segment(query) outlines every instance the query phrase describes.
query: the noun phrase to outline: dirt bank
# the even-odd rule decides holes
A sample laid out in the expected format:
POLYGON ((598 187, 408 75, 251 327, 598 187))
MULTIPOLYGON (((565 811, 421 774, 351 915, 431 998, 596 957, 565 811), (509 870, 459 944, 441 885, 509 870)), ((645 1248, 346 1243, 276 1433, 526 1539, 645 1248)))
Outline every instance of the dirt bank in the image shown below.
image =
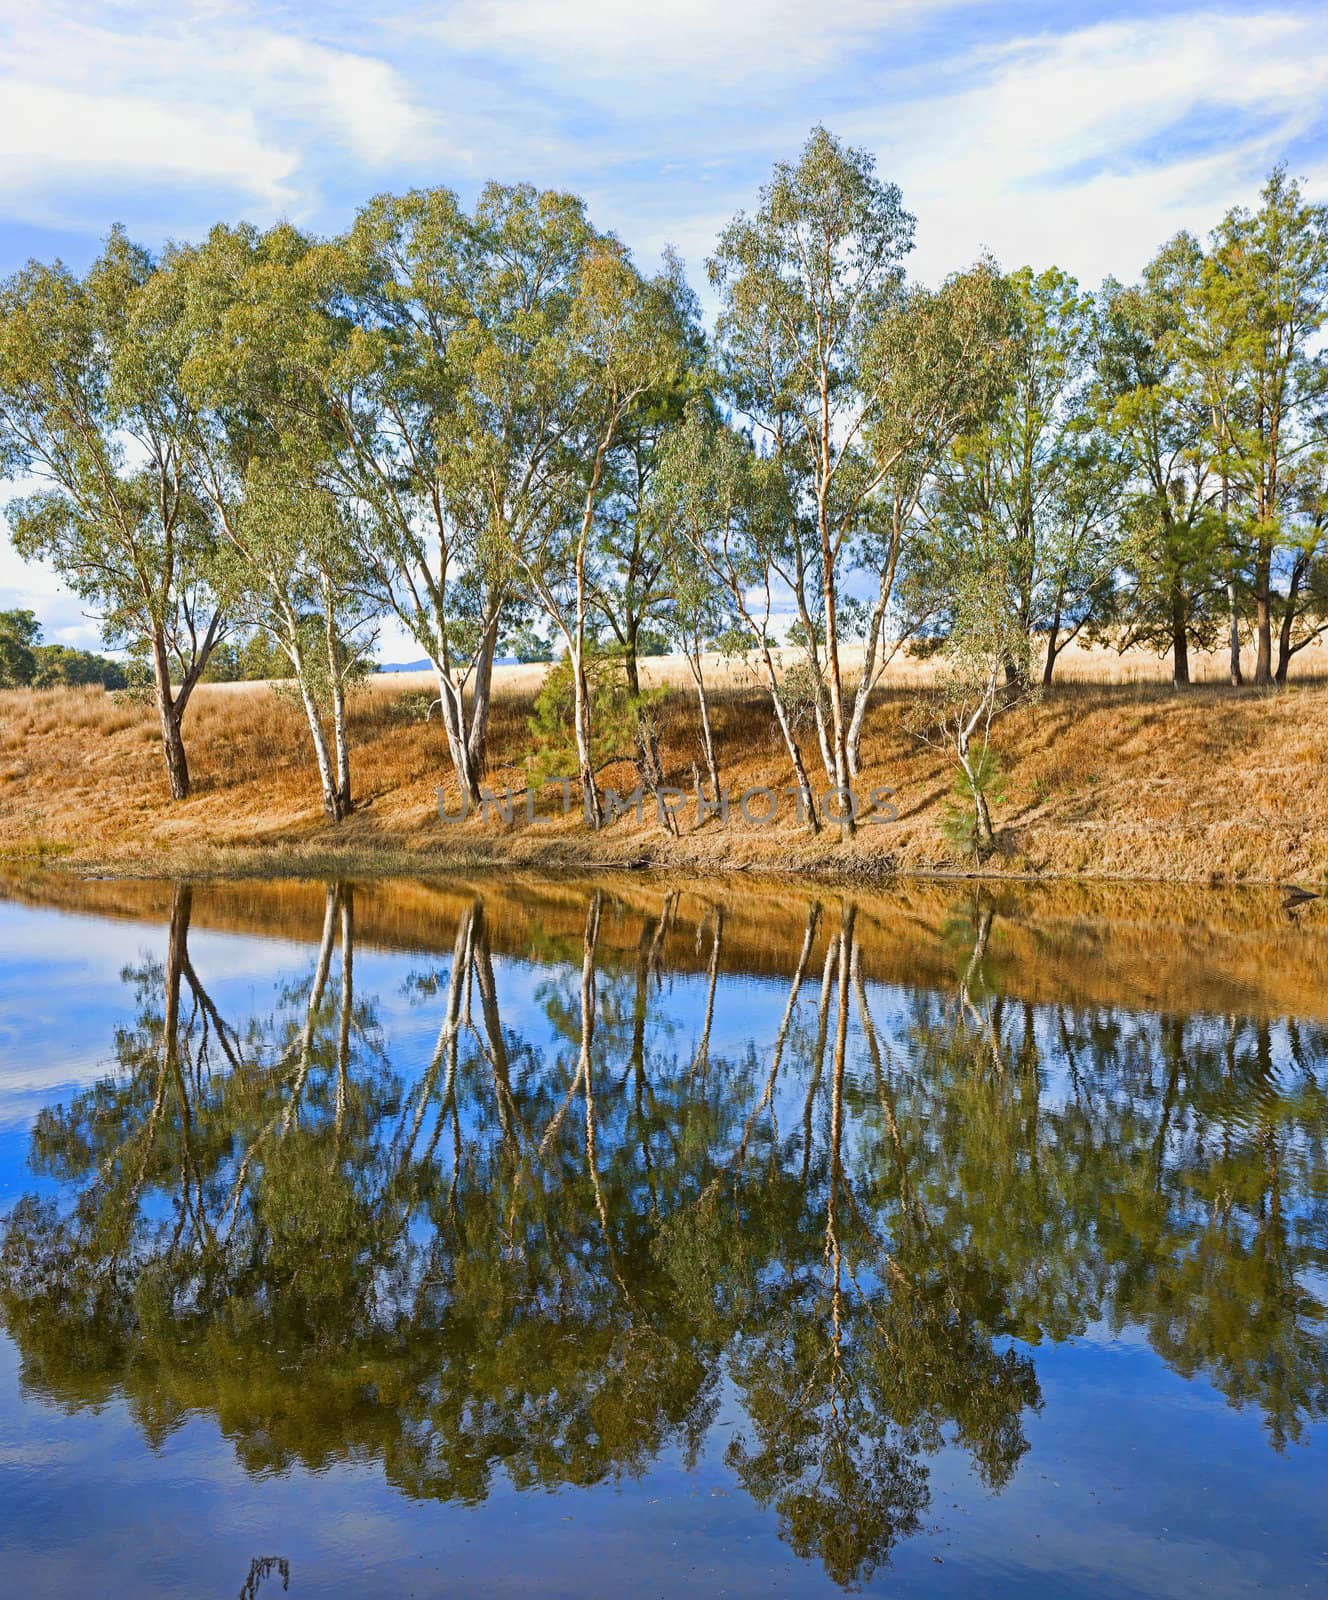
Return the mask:
MULTIPOLYGON (((436 809, 440 781, 448 810, 457 811, 441 727, 426 717, 428 690, 384 676, 358 693, 351 716, 357 813, 338 827, 324 822, 302 717, 292 701, 263 685, 207 685, 194 696, 185 728, 196 792, 182 804, 167 799, 152 708, 114 701, 98 689, 0 692, 0 860, 71 864, 126 874, 435 871, 501 866, 567 870, 646 865, 691 873, 747 869, 857 880, 973 872, 975 863, 946 844, 941 824, 953 800, 951 771, 902 726, 907 686, 891 684, 870 719, 859 791, 891 787, 898 818, 842 842, 833 828, 817 835, 797 823, 791 797, 769 827, 711 817, 697 825, 690 800, 677 838, 660 825, 650 805, 594 835, 573 814, 559 815, 556 789, 534 823, 519 800, 510 825, 491 815, 446 825, 436 809)), ((998 849, 981 870, 993 877, 1075 877, 1240 883, 1293 881, 1319 888, 1328 874, 1328 684, 1318 681, 1263 693, 1208 684, 1179 695, 1156 683, 1064 685, 998 727, 1005 796, 997 806, 998 849)), ((789 782, 776 727, 762 694, 737 680, 718 693, 715 716, 724 782, 730 793, 789 782)), ((503 689, 495 706, 490 784, 525 791, 532 681, 528 672, 503 689)), ((675 687, 660 707, 666 781, 690 791, 700 751, 694 703, 675 687)), ((627 762, 602 774, 605 784, 630 791, 636 776, 627 762)))

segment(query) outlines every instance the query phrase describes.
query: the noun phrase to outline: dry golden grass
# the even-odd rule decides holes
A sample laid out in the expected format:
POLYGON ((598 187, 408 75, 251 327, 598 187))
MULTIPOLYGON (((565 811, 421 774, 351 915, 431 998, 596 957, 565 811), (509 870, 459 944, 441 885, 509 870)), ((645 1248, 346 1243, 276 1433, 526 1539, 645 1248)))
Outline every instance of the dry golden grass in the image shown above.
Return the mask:
MULTIPOLYGON (((898 822, 861 830, 852 842, 797 828, 788 803, 777 826, 759 830, 713 819, 672 839, 654 820, 624 819, 593 836, 571 818, 505 826, 493 820, 444 825, 437 817, 435 791, 440 782, 456 809, 441 726, 421 715, 432 683, 423 675, 382 675, 355 693, 350 718, 357 813, 338 828, 324 822, 303 714, 292 700, 262 684, 204 686, 194 695, 185 725, 195 793, 179 805, 167 800, 154 709, 116 701, 99 690, 0 691, 0 854, 12 860, 60 859, 141 874, 168 870, 313 872, 354 863, 377 870, 520 864, 563 867, 657 863, 684 870, 767 869, 868 878, 894 871, 955 873, 973 868, 944 844, 941 828, 953 778, 941 756, 918 745, 901 725, 916 664, 904 662, 884 687, 868 722, 861 789, 888 784, 897 791, 898 822)), ((1000 874, 1319 883, 1328 871, 1328 683, 1301 679, 1282 692, 1236 691, 1214 682, 1178 696, 1161 682, 1072 680, 1066 682, 998 727, 1007 798, 996 808, 1001 848, 985 870, 1000 874)), ((777 729, 764 695, 739 668, 716 677, 715 722, 725 785, 735 795, 748 785, 789 781, 777 729)), ((542 668, 501 669, 492 720, 491 785, 524 787, 530 705, 542 668)), ((666 690, 660 714, 667 781, 688 788, 700 751, 694 699, 678 685, 681 665, 658 661, 650 676, 666 690)), ((604 773, 604 781, 626 791, 636 781, 629 763, 604 773)))
MULTIPOLYGON (((904 882, 883 889, 791 883, 783 878, 744 877, 740 893, 727 881, 670 873, 623 873, 606 885, 597 947, 607 967, 632 967, 649 951, 670 971, 704 972, 713 958, 722 973, 791 978, 812 911, 817 907, 810 970, 819 971, 845 902, 856 908, 855 933, 866 972, 875 980, 949 990, 966 966, 981 913, 992 913, 983 970, 1005 996, 1038 1004, 1131 1006, 1153 1011, 1328 1019, 1328 899, 1286 908, 1277 890, 1123 884, 904 882)), ((590 878, 510 873, 360 880, 353 889, 354 938, 357 947, 433 953, 451 949, 460 917, 482 898, 486 934, 495 952, 528 957, 533 939, 558 940, 579 959, 585 921, 590 878)), ((325 914, 325 886, 309 880, 204 882, 192 896, 192 927, 249 932, 317 943, 325 914)), ((172 915, 172 885, 158 880, 85 879, 69 874, 25 874, 0 867, 0 897, 97 915, 162 924, 172 915)))
MULTIPOLYGON (((1109 645, 1085 645, 1075 640, 1060 653, 1055 671, 1058 684, 1161 685, 1171 684, 1171 660, 1137 648, 1122 652, 1109 645)), ((722 692, 760 686, 755 658, 735 659, 712 653, 703 657, 707 680, 722 692)), ((882 689, 907 689, 931 678, 938 668, 935 660, 920 660, 901 650, 893 658, 881 678, 882 689)), ((640 666, 644 686, 691 690, 691 678, 682 657, 645 658, 640 666)), ((495 669, 495 685, 500 693, 534 697, 545 669, 538 666, 501 666, 495 669)), ((1229 672, 1228 653, 1225 649, 1191 654, 1191 677, 1195 684, 1226 685, 1229 672)), ((1300 682, 1328 679, 1328 639, 1322 639, 1298 653, 1293 662, 1294 678, 1300 682)), ((429 671, 383 675, 403 688, 433 692, 434 677, 429 671)), ((862 647, 849 644, 840 653, 848 683, 856 684, 862 661, 862 647)), ((778 652, 788 666, 801 658, 798 650, 778 652)), ((233 685, 241 693, 248 685, 233 685)))

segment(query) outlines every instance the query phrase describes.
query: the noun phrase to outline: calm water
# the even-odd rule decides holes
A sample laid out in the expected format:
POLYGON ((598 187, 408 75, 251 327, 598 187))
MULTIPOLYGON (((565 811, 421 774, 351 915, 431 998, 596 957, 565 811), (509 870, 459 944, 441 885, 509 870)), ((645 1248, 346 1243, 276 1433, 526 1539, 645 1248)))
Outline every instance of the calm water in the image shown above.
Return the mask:
POLYGON ((622 879, 612 884, 11 885, 0 907, 0 1573, 11 1596, 329 1596, 919 1593, 1181 1595, 1324 1591, 1328 1572, 1328 913, 1271 899, 987 900, 935 889, 856 899, 759 886, 703 891, 622 879))

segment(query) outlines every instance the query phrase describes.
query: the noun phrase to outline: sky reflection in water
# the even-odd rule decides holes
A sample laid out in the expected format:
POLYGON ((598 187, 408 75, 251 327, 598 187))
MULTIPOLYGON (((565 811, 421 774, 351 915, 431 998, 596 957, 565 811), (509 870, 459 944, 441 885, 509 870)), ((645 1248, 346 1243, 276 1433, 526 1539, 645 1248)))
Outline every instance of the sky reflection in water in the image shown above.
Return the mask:
MULTIPOLYGON (((291 1595, 832 1593, 841 1587, 993 1593, 1260 1593, 1321 1588, 1328 1574, 1322 1417, 1328 1409, 1328 1050, 1323 1023, 1265 988, 1239 1009, 1171 963, 1135 927, 1037 918, 991 902, 687 892, 636 884, 425 885, 101 888, 54 906, 0 902, 0 1558, 11 1594, 279 1594, 286 1561, 291 1595)), ((1311 991, 1324 943, 1315 925, 1276 931, 1287 995, 1311 991)))

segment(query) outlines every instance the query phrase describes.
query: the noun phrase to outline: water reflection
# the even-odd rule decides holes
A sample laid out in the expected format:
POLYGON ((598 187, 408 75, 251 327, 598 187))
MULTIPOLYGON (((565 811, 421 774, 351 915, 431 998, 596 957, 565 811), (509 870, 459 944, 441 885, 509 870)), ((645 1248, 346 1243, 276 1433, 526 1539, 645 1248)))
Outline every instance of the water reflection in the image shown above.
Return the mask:
POLYGON ((369 1458, 409 1496, 478 1503, 501 1472, 519 1487, 578 1485, 645 1471, 666 1448, 697 1457, 727 1392, 742 1410, 725 1459, 792 1549, 845 1586, 866 1579, 929 1516, 929 1460, 955 1446, 993 1492, 1006 1486, 1028 1449, 1028 1420, 1041 1406, 1036 1347, 1099 1327, 1139 1329, 1175 1372, 1205 1378, 1235 1407, 1256 1407, 1274 1449, 1299 1441, 1327 1409, 1328 1049, 1319 1024, 1018 999, 1000 979, 996 907, 979 899, 955 907, 946 932, 951 983, 881 985, 869 916, 849 897, 799 903, 759 984, 726 954, 726 904, 660 891, 643 910, 598 887, 568 893, 515 960, 493 940, 515 917, 499 890, 464 896, 408 977, 406 999, 431 1020, 432 1048, 417 1058, 392 1043, 381 996, 356 990, 356 890, 329 884, 307 973, 244 1014, 224 1014, 189 954, 195 890, 173 890, 165 958, 125 968, 133 1019, 115 1029, 112 1071, 36 1120, 30 1142, 34 1188, 11 1208, 2 1238, 3 1312, 29 1391, 73 1410, 121 1396, 154 1444, 191 1413, 213 1414, 251 1473, 369 1458))

